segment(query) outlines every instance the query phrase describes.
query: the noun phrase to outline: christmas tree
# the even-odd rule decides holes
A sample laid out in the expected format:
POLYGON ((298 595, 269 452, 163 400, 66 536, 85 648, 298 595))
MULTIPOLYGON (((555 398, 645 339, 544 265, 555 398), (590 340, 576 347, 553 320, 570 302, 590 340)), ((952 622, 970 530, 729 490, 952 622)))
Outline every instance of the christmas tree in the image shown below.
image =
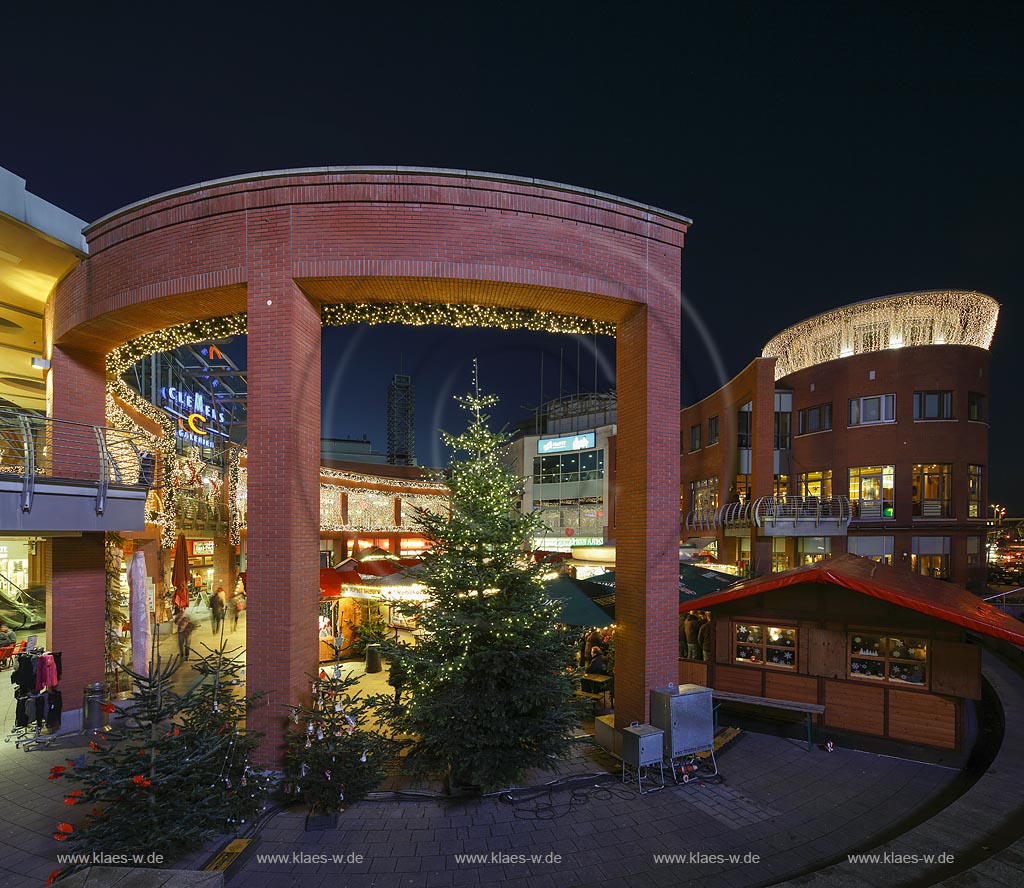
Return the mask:
POLYGON ((539 521, 519 511, 523 482, 500 459, 508 438, 489 429, 486 412, 498 398, 481 394, 475 382, 473 394, 457 399, 472 417, 462 436, 442 435, 455 454, 444 476, 450 492, 450 516, 420 512, 421 529, 433 544, 425 556, 423 575, 429 601, 402 607, 416 616, 424 636, 411 651, 386 646, 387 657, 400 660, 410 694, 404 706, 382 705, 382 714, 396 733, 413 737, 405 763, 414 772, 448 772, 452 785, 506 786, 518 782, 528 768, 552 769, 568 746, 572 729, 579 721, 579 710, 572 697, 573 638, 557 626, 560 608, 547 597, 541 578, 546 567, 536 563, 527 550, 539 521))
POLYGON ((312 704, 292 706, 291 720, 300 729, 288 731, 285 738, 284 777, 282 789, 286 799, 300 799, 319 812, 337 811, 345 804, 361 799, 385 779, 389 763, 396 753, 395 744, 368 728, 372 702, 352 690, 359 680, 351 674, 342 674, 338 666, 330 671, 322 670, 318 678, 312 679, 312 704))
MULTIPOLYGON (((243 668, 235 652, 221 647, 192 665, 204 678, 183 693, 175 690, 175 677, 184 664, 178 655, 165 662, 155 654, 147 677, 127 670, 135 682, 135 697, 120 712, 123 718, 116 734, 96 736, 83 758, 51 769, 50 779, 66 778, 81 786, 66 793, 65 804, 87 811, 81 823, 59 823, 53 837, 81 851, 137 855, 152 866, 196 849, 218 834, 237 831, 240 823, 256 815, 268 790, 266 778, 251 767, 250 756, 260 737, 243 729, 242 720, 256 699, 240 695, 243 668)), ((68 874, 71 869, 53 874, 54 878, 68 874)), ((107 712, 115 712, 115 706, 106 704, 107 712)))

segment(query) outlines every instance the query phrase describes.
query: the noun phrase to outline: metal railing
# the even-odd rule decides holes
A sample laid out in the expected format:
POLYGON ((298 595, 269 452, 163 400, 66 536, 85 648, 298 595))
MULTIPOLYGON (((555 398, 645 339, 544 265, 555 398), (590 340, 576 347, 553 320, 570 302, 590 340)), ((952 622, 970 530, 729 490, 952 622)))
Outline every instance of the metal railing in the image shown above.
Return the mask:
POLYGON ((752 501, 729 503, 720 507, 694 510, 688 513, 683 526, 686 531, 714 533, 718 530, 740 529, 752 527, 784 527, 787 523, 795 527, 819 526, 823 524, 833 523, 840 527, 849 525, 852 517, 851 503, 847 497, 811 497, 786 496, 782 497, 762 497, 752 501))
POLYGON ((832 523, 838 526, 848 526, 852 517, 851 503, 848 497, 838 496, 825 498, 815 497, 787 496, 783 497, 762 497, 754 502, 754 521, 757 526, 777 526, 781 524, 790 523, 795 526, 799 524, 812 524, 816 526, 825 523, 832 523))
POLYGON ((21 509, 30 512, 38 480, 86 482, 96 486, 96 514, 103 515, 110 486, 149 489, 160 487, 162 467, 146 437, 122 430, 55 419, 44 416, 0 409, 0 478, 13 476, 21 481, 21 509))

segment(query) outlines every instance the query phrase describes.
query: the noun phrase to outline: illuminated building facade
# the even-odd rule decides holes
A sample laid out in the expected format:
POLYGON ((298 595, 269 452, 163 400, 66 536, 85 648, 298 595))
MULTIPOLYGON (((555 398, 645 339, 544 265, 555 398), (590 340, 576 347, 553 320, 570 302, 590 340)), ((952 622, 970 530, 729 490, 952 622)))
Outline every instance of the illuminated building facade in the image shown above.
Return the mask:
POLYGON ((858 303, 818 315, 777 334, 751 364, 720 390, 680 413, 682 537, 700 539, 724 561, 757 576, 848 552, 971 587, 984 581, 988 458, 989 350, 1000 308, 993 298, 975 292, 931 291, 896 295, 858 303))

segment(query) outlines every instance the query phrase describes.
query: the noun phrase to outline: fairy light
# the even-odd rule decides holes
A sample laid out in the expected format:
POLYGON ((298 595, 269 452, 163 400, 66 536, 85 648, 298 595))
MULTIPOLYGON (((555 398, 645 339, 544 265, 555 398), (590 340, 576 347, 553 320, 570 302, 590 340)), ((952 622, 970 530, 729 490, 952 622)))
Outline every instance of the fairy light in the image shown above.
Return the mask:
POLYGON ((247 333, 247 314, 242 313, 228 316, 193 321, 143 335, 112 350, 107 356, 107 374, 119 378, 138 361, 160 352, 169 352, 181 347, 205 341, 223 339, 247 333))
POLYGON ((325 326, 336 326, 356 323, 379 324, 398 324, 415 326, 438 325, 457 327, 481 326, 506 330, 537 330, 560 333, 615 335, 615 323, 534 310, 505 308, 471 304, 426 303, 342 303, 322 306, 322 321, 325 326))
POLYGON ((808 319, 781 332, 766 344, 761 357, 776 357, 776 361, 775 380, 817 364, 853 355, 889 349, 928 345, 967 345, 989 350, 998 318, 999 304, 993 298, 979 292, 946 290, 899 294, 853 304, 808 319))

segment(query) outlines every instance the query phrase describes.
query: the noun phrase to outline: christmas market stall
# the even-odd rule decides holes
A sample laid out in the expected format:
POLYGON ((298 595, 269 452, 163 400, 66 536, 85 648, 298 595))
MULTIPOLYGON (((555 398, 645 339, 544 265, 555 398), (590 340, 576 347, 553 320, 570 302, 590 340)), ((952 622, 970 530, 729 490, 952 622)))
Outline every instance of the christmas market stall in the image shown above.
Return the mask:
POLYGON ((1024 625, 959 587, 852 555, 844 555, 817 563, 739 583, 723 591, 681 603, 680 611, 703 609, 711 613, 712 656, 708 662, 680 660, 679 683, 708 686, 728 699, 804 708, 829 730, 879 737, 947 750, 964 749, 967 701, 981 698, 981 647, 970 640, 971 632, 1024 645, 1024 625))

